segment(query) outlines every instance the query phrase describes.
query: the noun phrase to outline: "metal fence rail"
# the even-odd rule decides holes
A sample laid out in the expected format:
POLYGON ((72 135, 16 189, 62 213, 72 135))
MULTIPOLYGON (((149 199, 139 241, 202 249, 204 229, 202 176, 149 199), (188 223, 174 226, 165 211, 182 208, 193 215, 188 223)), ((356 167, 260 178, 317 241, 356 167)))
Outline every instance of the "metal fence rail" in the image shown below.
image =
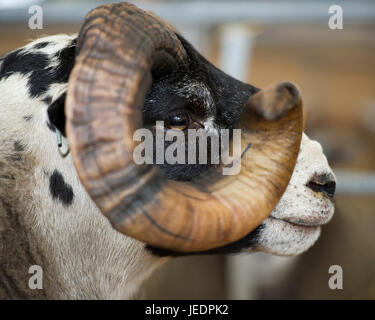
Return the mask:
MULTIPOLYGON (((331 1, 320 0, 278 1, 274 0, 266 1, 220 1, 216 0, 194 1, 171 1, 159 2, 134 0, 133 3, 140 7, 154 12, 163 18, 174 24, 191 24, 210 25, 231 22, 249 22, 263 24, 299 24, 327 22, 329 17, 328 8, 335 3, 331 1)), ((88 11, 93 8, 107 2, 120 2, 118 1, 71 1, 40 1, 34 0, 32 4, 38 4, 43 7, 45 20, 49 23, 81 22, 88 11)), ((343 7, 345 23, 354 23, 358 22, 375 23, 375 2, 366 0, 335 1, 343 7)), ((31 1, 24 0, 24 6, 20 6, 17 2, 7 1, 0 5, 0 23, 23 22, 28 18, 28 9, 31 1)))
POLYGON ((335 173, 337 178, 337 194, 375 194, 375 172, 361 173, 357 173, 342 171, 337 171, 336 169, 335 173))

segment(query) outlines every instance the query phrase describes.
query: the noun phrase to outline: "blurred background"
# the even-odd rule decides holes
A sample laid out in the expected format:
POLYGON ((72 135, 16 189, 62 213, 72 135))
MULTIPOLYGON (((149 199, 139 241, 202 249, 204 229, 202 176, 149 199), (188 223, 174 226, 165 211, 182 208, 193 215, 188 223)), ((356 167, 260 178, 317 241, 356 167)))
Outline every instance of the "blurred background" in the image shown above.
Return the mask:
MULTIPOLYGON (((306 115, 306 131, 308 135, 322 144, 329 161, 337 175, 336 213, 333 219, 322 231, 322 235, 314 247, 299 257, 276 257, 259 253, 249 255, 184 257, 172 260, 154 274, 143 286, 139 298, 156 299, 375 299, 375 40, 375 1, 351 0, 315 0, 209 1, 161 1, 130 1, 140 7, 154 12, 172 24, 203 54, 213 63, 235 77, 261 88, 278 81, 287 80, 296 83, 302 91, 306 115), (329 275, 328 270, 331 265, 340 265, 343 270, 343 290, 331 290, 328 286, 329 275), (340 5, 343 11, 343 29, 330 29, 328 22, 335 13, 328 13, 331 5, 340 5)), ((87 11, 107 1, 77 0, 73 1, 53 0, 44 1, 30 0, 0 0, 0 55, 23 45, 28 41, 47 34, 78 32, 87 11), (29 29, 28 22, 33 12, 29 13, 31 5, 40 5, 43 11, 43 29, 29 29)))

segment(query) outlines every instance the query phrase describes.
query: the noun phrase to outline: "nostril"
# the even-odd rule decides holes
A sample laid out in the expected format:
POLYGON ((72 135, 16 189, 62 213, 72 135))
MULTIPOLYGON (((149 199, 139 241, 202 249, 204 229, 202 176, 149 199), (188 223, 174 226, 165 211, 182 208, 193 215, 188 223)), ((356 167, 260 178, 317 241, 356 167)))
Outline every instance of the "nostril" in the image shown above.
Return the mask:
POLYGON ((333 176, 330 174, 315 174, 310 180, 307 185, 309 188, 316 192, 320 192, 326 194, 329 198, 333 198, 335 191, 336 187, 336 183, 333 176))

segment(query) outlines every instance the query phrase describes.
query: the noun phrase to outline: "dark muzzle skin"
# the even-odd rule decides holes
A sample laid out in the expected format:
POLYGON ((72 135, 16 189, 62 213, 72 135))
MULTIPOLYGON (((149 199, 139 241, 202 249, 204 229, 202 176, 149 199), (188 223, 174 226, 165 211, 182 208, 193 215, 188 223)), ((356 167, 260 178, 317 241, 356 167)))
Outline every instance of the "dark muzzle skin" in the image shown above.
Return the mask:
POLYGON ((66 103, 67 127, 67 136, 70 143, 73 160, 82 183, 91 197, 111 223, 118 231, 153 246, 180 252, 198 252, 221 247, 241 239, 253 230, 271 213, 287 187, 295 165, 302 137, 302 102, 297 89, 291 83, 280 83, 261 90, 235 80, 214 67, 202 57, 169 25, 154 15, 126 2, 106 5, 94 9, 87 15, 79 36, 76 62, 70 77, 66 103), (134 132, 143 126, 142 109, 152 84, 168 77, 183 80, 186 75, 203 81, 220 104, 217 118, 228 124, 228 129, 241 128, 241 146, 243 153, 240 172, 233 176, 222 176, 220 168, 190 181, 173 181, 168 179, 164 171, 153 165, 137 165, 132 158, 136 143, 133 139, 134 132))

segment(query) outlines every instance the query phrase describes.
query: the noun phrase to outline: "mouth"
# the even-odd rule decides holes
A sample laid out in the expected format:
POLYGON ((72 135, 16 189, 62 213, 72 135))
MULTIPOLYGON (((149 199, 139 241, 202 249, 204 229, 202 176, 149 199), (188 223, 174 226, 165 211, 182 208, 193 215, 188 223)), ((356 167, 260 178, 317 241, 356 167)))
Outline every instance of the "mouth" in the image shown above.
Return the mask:
POLYGON ((291 219, 282 219, 271 216, 269 216, 270 219, 275 220, 288 225, 290 227, 292 227, 296 229, 301 230, 311 231, 319 228, 323 225, 326 223, 314 223, 314 224, 309 221, 299 219, 298 222, 295 221, 291 219))
POLYGON ((311 224, 310 222, 302 221, 296 223, 288 218, 276 218, 272 216, 269 216, 264 224, 263 229, 262 237, 259 241, 259 243, 256 247, 257 250, 281 256, 294 256, 304 252, 314 245, 321 233, 321 227, 324 223, 317 223, 311 224))
POLYGON ((289 214, 285 216, 275 216, 272 212, 269 218, 278 221, 285 223, 293 227, 297 228, 316 229, 322 226, 327 224, 332 218, 334 214, 334 204, 332 200, 325 196, 320 206, 320 208, 308 213, 302 214, 289 214))
POLYGON ((326 206, 325 210, 312 214, 309 216, 299 217, 298 215, 294 216, 279 218, 281 217, 276 217, 271 214, 268 218, 277 221, 295 229, 300 230, 311 231, 317 229, 326 224, 330 221, 333 215, 333 211, 330 206, 326 206))
POLYGON ((282 219, 269 216, 268 218, 271 223, 271 225, 285 235, 288 235, 289 242, 294 243, 298 239, 303 239, 304 243, 305 241, 311 242, 311 246, 319 236, 321 232, 321 226, 324 224, 309 224, 304 221, 299 223, 295 223, 295 222, 288 219, 282 219))

